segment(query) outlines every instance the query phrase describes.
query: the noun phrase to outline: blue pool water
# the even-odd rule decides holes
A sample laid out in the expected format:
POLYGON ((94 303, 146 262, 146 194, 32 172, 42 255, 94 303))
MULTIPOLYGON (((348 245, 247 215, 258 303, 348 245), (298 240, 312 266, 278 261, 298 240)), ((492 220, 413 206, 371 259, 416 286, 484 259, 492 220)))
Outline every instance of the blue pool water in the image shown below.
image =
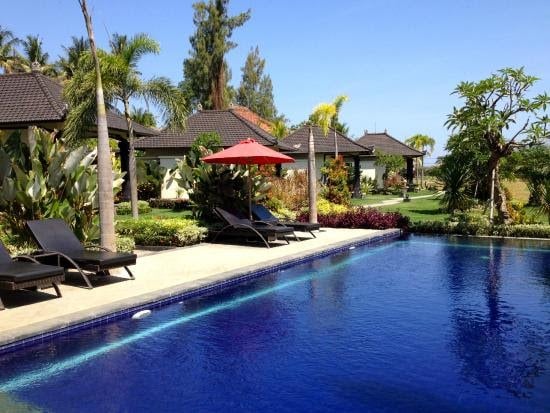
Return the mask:
POLYGON ((239 286, 155 310, 151 316, 140 321, 125 319, 0 356, 0 412, 17 405, 18 411, 85 412, 260 412, 333 412, 550 412, 550 244, 471 240, 437 237, 411 237, 394 242, 357 248, 258 278, 239 286))

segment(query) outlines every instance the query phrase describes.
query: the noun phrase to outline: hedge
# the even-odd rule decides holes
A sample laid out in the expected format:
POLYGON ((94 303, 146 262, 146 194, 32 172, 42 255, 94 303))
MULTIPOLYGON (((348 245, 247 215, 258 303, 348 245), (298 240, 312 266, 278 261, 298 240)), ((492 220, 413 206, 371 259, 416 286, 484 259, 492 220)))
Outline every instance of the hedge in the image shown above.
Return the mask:
MULTIPOLYGON (((119 215, 130 215, 131 213, 131 203, 129 202, 121 202, 115 205, 116 214, 119 215)), ((143 214, 151 212, 152 208, 151 207, 147 201, 139 200, 138 203, 138 212, 139 214, 143 214)))
MULTIPOLYGON (((344 228, 386 229, 391 228, 396 228, 407 229, 409 224, 409 218, 397 212, 382 212, 373 208, 357 207, 359 208, 352 208, 345 212, 330 214, 318 214, 318 221, 323 227, 344 228)), ((303 222, 307 222, 309 218, 308 213, 303 213, 297 219, 303 222)))
POLYGON ((498 225, 490 226, 475 224, 454 223, 434 221, 414 222, 409 227, 409 231, 415 233, 442 234, 475 235, 485 235, 515 237, 540 238, 550 238, 550 225, 534 224, 498 225))
POLYGON ((182 210, 190 207, 190 203, 188 200, 180 199, 165 199, 159 198, 161 199, 150 199, 149 204, 152 208, 167 209, 171 209, 175 211, 182 210))
POLYGON ((207 229, 203 227, 198 226, 196 221, 178 218, 154 219, 149 219, 131 220, 118 222, 116 230, 119 235, 131 237, 134 239, 136 245, 147 246, 171 246, 178 247, 191 245, 199 243, 203 240, 206 235, 207 229))

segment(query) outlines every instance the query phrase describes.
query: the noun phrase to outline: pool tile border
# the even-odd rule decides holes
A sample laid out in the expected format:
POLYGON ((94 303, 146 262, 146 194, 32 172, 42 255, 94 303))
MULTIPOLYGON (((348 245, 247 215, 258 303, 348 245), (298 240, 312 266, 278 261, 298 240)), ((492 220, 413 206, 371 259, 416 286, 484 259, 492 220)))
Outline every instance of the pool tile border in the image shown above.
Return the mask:
MULTIPOLYGON (((78 321, 68 321, 64 327, 44 328, 48 331, 23 338, 15 337, 0 341, 0 356, 33 345, 50 341, 58 337, 67 335, 74 332, 103 325, 111 322, 129 317, 138 311, 158 308, 198 296, 214 292, 275 272, 331 255, 348 250, 352 247, 381 244, 398 239, 402 234, 399 229, 382 230, 375 234, 352 239, 333 244, 327 248, 311 252, 304 255, 296 255, 256 265, 218 274, 198 280, 169 288, 170 291, 160 290, 122 301, 122 302, 140 300, 139 304, 132 303, 125 309, 110 311, 101 315, 94 314, 83 317, 78 321)), ((53 320, 54 323, 60 324, 60 320, 53 320)))

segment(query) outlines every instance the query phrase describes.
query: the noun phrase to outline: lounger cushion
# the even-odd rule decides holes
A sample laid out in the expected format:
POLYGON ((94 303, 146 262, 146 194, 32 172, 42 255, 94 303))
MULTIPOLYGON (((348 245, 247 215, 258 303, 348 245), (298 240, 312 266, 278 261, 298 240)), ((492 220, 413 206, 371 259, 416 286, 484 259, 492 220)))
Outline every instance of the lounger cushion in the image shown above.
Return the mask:
POLYGON ((79 251, 67 252, 65 254, 74 260, 78 264, 82 266, 90 265, 102 267, 106 268, 127 266, 136 264, 137 257, 135 254, 90 250, 83 250, 79 251))
POLYGON ((0 263, 0 281, 17 282, 21 282, 41 279, 64 274, 64 270, 60 267, 27 262, 13 261, 9 263, 0 263))
POLYGON ((294 221, 281 221, 280 223, 287 226, 294 228, 296 230, 308 231, 319 230, 321 226, 317 223, 310 223, 294 221))

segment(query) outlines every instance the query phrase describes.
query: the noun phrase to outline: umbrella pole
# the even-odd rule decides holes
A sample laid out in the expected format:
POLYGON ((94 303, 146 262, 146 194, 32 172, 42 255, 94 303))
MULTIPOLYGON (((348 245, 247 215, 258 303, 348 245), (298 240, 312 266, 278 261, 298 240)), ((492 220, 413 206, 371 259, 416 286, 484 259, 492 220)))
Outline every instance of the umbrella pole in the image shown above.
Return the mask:
POLYGON ((251 180, 250 165, 247 165, 248 173, 248 192, 249 220, 252 221, 252 216, 251 207, 252 203, 251 198, 252 185, 251 180))

